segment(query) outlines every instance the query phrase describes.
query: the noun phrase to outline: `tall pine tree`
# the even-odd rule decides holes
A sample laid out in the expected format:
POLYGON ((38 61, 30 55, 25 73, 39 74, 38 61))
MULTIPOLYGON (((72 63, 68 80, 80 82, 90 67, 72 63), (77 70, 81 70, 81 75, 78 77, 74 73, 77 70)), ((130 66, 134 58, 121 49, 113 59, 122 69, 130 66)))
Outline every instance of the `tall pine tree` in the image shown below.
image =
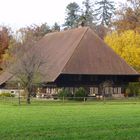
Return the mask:
POLYGON ((86 0, 84 1, 83 2, 83 6, 84 6, 82 10, 82 14, 80 18, 81 21, 84 22, 85 25, 88 26, 92 26, 94 18, 93 15, 93 11, 92 4, 90 0, 86 0))
POLYGON ((66 16, 64 26, 68 28, 73 28, 78 26, 79 13, 80 9, 79 5, 75 2, 68 4, 66 8, 66 16))
POLYGON ((114 2, 109 0, 99 0, 95 2, 95 4, 97 7, 97 9, 95 9, 95 13, 97 24, 105 26, 109 26, 109 25, 111 21, 111 19, 115 9, 114 2))

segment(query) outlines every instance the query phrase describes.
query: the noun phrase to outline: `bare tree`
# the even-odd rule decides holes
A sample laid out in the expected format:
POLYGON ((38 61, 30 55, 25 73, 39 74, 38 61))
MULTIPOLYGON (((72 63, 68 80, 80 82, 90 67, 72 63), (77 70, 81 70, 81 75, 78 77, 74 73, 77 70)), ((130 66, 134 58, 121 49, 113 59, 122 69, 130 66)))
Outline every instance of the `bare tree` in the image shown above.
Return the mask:
POLYGON ((27 103, 30 104, 30 99, 32 91, 32 88, 33 84, 38 83, 41 81, 42 74, 41 72, 42 66, 46 63, 44 59, 43 61, 43 56, 41 56, 41 52, 40 51, 36 45, 36 42, 33 37, 29 37, 27 41, 21 44, 23 45, 16 47, 18 48, 16 53, 15 54, 14 58, 15 60, 11 66, 9 70, 10 74, 11 72, 13 76, 14 75, 15 80, 21 83, 22 88, 23 87, 27 94, 27 103))
MULTIPOLYGON (((100 92, 103 96, 104 101, 105 99, 105 94, 106 96, 105 89, 105 88, 110 87, 114 86, 113 85, 113 81, 107 80, 105 81, 101 83, 100 82, 99 88, 100 92)), ((110 92, 110 94, 111 94, 111 93, 110 92)))

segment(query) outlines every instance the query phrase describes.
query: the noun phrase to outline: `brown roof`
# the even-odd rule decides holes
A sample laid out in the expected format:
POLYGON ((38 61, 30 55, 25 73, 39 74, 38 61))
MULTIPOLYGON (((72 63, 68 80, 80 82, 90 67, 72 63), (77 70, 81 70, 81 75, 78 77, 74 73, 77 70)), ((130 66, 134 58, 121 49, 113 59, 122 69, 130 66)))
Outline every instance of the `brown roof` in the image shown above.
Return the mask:
POLYGON ((0 77, 0 85, 4 83, 13 77, 12 74, 8 73, 9 72, 5 72, 1 74, 0 77))
POLYGON ((42 70, 45 76, 43 79, 44 82, 48 82, 47 81, 51 82, 55 81, 57 77, 61 74, 88 74, 97 75, 95 74, 102 75, 137 75, 138 73, 131 67, 121 58, 109 47, 89 28, 85 27, 81 28, 73 29, 69 30, 60 32, 58 32, 48 34, 43 38, 36 44, 37 46, 38 52, 40 52, 40 50, 43 57, 47 62, 46 67, 45 64, 42 70))
POLYGON ((74 29, 62 32, 55 33, 49 34, 42 39, 38 44, 38 48, 43 51, 42 52, 44 57, 46 57, 48 63, 46 69, 44 67, 44 72, 49 75, 46 79, 49 81, 53 81, 61 74, 92 74, 117 75, 132 75, 139 74, 131 67, 121 58, 109 47, 89 28, 77 28, 79 29, 74 29))
POLYGON ((73 54, 66 65, 65 66, 62 72, 62 73, 83 74, 90 74, 109 75, 132 75, 139 74, 131 67, 119 56, 109 47, 105 43, 105 42, 98 37, 90 28, 87 28, 86 32, 83 37, 79 44, 75 50, 73 54))

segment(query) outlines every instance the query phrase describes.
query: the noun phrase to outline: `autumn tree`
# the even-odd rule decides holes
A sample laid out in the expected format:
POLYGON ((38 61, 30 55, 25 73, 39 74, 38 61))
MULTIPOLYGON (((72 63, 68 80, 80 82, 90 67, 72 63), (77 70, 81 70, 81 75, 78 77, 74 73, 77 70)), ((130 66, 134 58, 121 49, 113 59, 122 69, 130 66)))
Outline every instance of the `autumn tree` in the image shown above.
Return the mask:
POLYGON ((119 55, 129 64, 138 71, 140 72, 140 35, 139 33, 132 30, 127 30, 129 31, 125 31, 121 33, 115 32, 112 33, 106 36, 105 41, 115 52, 119 55))
POLYGON ((41 50, 38 50, 36 46, 36 42, 41 39, 44 35, 51 31, 46 24, 42 24, 41 26, 36 26, 36 25, 29 27, 20 29, 17 33, 15 37, 12 41, 9 46, 5 55, 4 56, 5 58, 9 57, 11 61, 6 60, 6 64, 8 72, 12 74, 15 78, 16 81, 21 83, 21 85, 25 90, 27 94, 27 103, 30 104, 30 99, 32 91, 32 88, 33 84, 38 83, 40 82, 40 78, 42 75, 41 71, 40 70, 42 66, 45 62, 42 57, 40 51, 41 50))
POLYGON ((17 31, 19 38, 22 42, 28 40, 28 38, 32 37, 36 40, 39 40, 40 39, 48 33, 52 32, 51 31, 50 27, 46 24, 48 23, 44 23, 40 25, 33 25, 23 28, 22 28, 17 31))
POLYGON ((2 70, 3 55, 6 53, 6 50, 9 46, 10 41, 12 37, 11 33, 11 29, 9 27, 1 26, 0 29, 0 70, 2 70))
POLYGON ((125 5, 121 6, 121 7, 116 13, 116 18, 114 22, 113 23, 114 28, 118 31, 121 32, 128 30, 134 30, 140 32, 140 0, 127 0, 127 3, 125 5))
POLYGON ((16 52, 18 47, 22 45, 21 44, 29 40, 29 38, 31 38, 37 41, 39 40, 48 33, 52 32, 52 28, 51 30, 50 27, 46 24, 48 23, 44 23, 40 25, 34 25, 28 26, 24 28, 22 28, 16 31, 16 33, 15 33, 11 36, 9 37, 10 39, 8 43, 7 44, 7 49, 6 47, 5 52, 2 57, 3 57, 3 60, 6 61, 9 59, 12 59, 12 55, 13 57, 15 53, 16 52))
POLYGON ((108 32, 110 32, 111 29, 106 27, 102 25, 96 25, 94 28, 95 33, 102 39, 104 39, 108 32))
POLYGON ((48 25, 46 24, 48 23, 44 23, 40 25, 33 25, 23 28, 22 28, 17 31, 16 32, 10 39, 9 43, 7 47, 7 49, 5 49, 5 53, 2 56, 3 64, 3 68, 6 68, 9 64, 10 63, 16 59, 14 58, 17 51, 22 45, 23 47, 22 43, 27 42, 29 39, 30 38, 34 39, 36 41, 40 40, 41 38, 47 34, 47 33, 52 32, 52 31, 48 25))
POLYGON ((15 61, 15 57, 14 59, 15 53, 17 52, 17 48, 18 50, 21 44, 21 42, 18 42, 15 37, 12 37, 10 40, 8 48, 6 49, 4 54, 2 56, 2 68, 5 69, 7 68, 12 61, 15 61))
POLYGON ((68 4, 66 8, 66 16, 64 26, 68 28, 74 28, 78 26, 79 13, 80 9, 79 5, 75 2, 68 4))

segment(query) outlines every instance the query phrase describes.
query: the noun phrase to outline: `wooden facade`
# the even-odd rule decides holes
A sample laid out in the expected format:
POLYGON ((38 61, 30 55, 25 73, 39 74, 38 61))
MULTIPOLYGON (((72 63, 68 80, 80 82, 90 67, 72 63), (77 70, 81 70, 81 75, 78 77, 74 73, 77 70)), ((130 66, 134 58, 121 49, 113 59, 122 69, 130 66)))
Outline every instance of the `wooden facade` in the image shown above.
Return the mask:
POLYGON ((125 94, 125 90, 129 82, 136 82, 139 80, 137 75, 125 76, 127 75, 74 75, 62 74, 57 78, 55 82, 49 83, 43 83, 43 86, 46 91, 43 91, 47 94, 54 94, 58 93, 59 89, 64 88, 64 87, 69 89, 73 94, 75 90, 76 89, 80 87, 85 87, 89 89, 89 96, 101 95, 104 94, 107 96, 111 96, 114 94, 125 94), (105 83, 107 84, 103 87, 103 85, 101 85, 105 83), (102 87, 101 89, 102 86, 104 91, 102 91, 102 87))

